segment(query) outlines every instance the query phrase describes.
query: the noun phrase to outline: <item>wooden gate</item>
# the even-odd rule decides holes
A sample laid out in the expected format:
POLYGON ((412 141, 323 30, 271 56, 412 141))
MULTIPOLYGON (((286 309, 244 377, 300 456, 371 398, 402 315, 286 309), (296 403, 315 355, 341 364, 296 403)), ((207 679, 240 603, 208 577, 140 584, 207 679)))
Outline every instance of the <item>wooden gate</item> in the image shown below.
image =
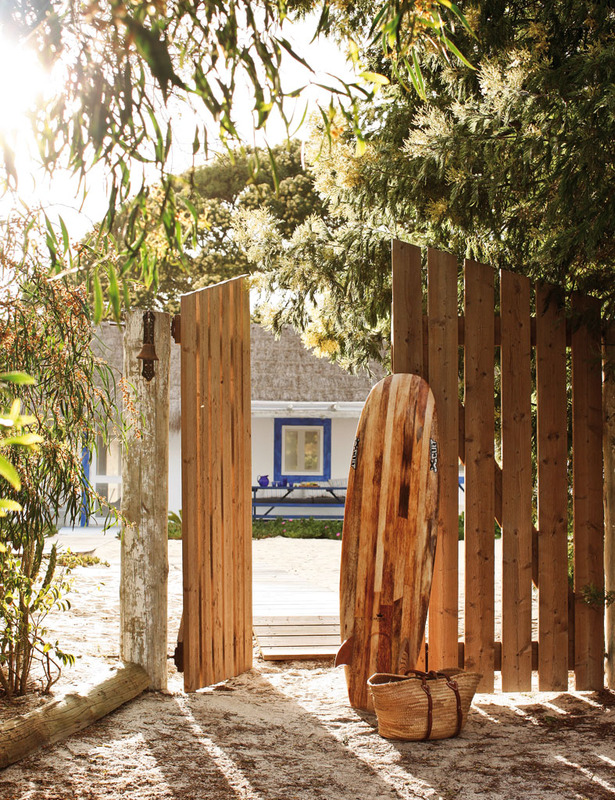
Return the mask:
POLYGON ((185 690, 189 691, 230 678, 250 668, 252 661, 251 472, 249 297, 242 277, 182 296, 181 303, 181 413, 183 548, 183 661, 185 690))
POLYGON ((503 691, 530 690, 532 669, 538 669, 540 690, 567 690, 569 668, 574 669, 577 690, 601 689, 604 681, 604 636, 603 485, 600 335, 600 307, 596 299, 575 295, 568 299, 572 324, 554 300, 553 287, 530 284, 528 278, 466 260, 462 272, 452 255, 429 249, 425 299, 419 248, 396 241, 393 245, 393 372, 415 372, 428 380, 436 397, 441 439, 441 498, 439 539, 429 616, 427 658, 429 669, 457 664, 484 674, 480 691, 494 691, 494 670, 501 669, 503 691), (465 464, 465 604, 458 603, 458 460, 465 464), (495 590, 494 517, 502 528, 501 641, 495 641, 495 590), (574 555, 574 587, 569 587, 569 528, 574 555), (568 430, 572 429, 572 463, 568 464, 568 430), (538 591, 537 620, 532 613, 534 591, 538 591), (533 475, 532 444, 535 440, 537 472, 533 475), (457 631, 462 614, 464 632, 461 641, 457 631), (569 497, 572 497, 573 521, 569 526, 569 497), (571 421, 567 411, 571 383, 571 421))

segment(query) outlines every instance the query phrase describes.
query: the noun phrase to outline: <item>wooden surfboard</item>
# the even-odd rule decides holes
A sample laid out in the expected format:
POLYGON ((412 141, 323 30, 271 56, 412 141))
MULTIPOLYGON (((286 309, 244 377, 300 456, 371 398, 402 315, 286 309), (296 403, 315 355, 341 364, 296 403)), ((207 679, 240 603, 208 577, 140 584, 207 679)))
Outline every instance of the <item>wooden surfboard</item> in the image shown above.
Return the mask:
POLYGON ((434 397, 427 383, 417 375, 397 374, 386 378, 375 385, 369 395, 359 420, 350 469, 343 527, 340 586, 340 626, 342 643, 336 659, 336 665, 345 665, 350 702, 354 708, 374 710, 366 681, 375 672, 399 673, 414 667, 419 654, 425 627, 430 593, 437 532, 438 492, 438 439, 434 397))

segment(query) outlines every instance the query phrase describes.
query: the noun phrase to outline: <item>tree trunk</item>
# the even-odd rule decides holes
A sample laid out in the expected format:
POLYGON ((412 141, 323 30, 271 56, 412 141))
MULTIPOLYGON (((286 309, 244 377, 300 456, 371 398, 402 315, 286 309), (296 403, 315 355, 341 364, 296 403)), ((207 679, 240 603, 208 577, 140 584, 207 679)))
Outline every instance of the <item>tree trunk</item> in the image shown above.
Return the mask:
POLYGON ((114 675, 102 683, 88 689, 83 693, 72 693, 0 725, 0 769, 29 755, 38 748, 58 742, 83 729, 138 695, 147 688, 149 681, 147 673, 136 664, 125 664, 114 675))
POLYGON ((167 686, 167 656, 168 498, 169 369, 170 359, 170 315, 155 312, 155 350, 159 360, 155 362, 155 376, 148 382, 141 376, 142 362, 136 357, 143 345, 143 311, 134 311, 128 314, 124 339, 124 375, 131 388, 136 424, 128 433, 128 441, 122 467, 122 512, 128 523, 123 527, 120 598, 121 659, 141 665, 150 676, 152 689, 165 690, 167 686))

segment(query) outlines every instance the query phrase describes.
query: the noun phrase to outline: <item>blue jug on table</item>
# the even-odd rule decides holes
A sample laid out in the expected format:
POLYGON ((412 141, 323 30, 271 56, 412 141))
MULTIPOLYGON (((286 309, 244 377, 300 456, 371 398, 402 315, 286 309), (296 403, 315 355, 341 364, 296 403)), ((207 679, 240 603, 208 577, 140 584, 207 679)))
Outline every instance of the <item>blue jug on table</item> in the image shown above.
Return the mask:
POLYGON ((269 484, 269 479, 268 475, 264 475, 262 476, 258 476, 257 478, 258 484, 262 487, 267 487, 269 484))

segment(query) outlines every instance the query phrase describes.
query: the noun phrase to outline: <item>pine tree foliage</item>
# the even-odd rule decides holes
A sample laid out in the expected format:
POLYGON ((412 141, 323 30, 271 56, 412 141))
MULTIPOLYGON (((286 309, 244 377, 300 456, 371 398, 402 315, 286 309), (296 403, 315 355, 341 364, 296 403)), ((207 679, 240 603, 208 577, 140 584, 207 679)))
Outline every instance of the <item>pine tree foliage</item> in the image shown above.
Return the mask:
MULTIPOLYGON (((235 232, 236 220, 242 212, 260 210, 275 215, 279 224, 279 234, 284 242, 309 215, 323 213, 323 205, 314 188, 313 179, 301 165, 301 142, 294 140, 272 149, 272 159, 260 149, 240 148, 219 154, 206 165, 172 178, 174 191, 173 210, 179 229, 177 240, 184 242, 181 250, 169 249, 167 238, 155 225, 151 226, 141 256, 155 262, 155 280, 149 283, 147 271, 142 269, 140 280, 133 281, 130 302, 139 307, 178 312, 181 294, 240 275, 252 272, 254 268, 235 232)), ((125 236, 129 212, 123 211, 117 215, 112 234, 101 238, 99 228, 95 229, 81 247, 89 255, 90 270, 95 273, 100 270, 104 289, 108 289, 107 264, 111 260, 121 274, 125 268, 121 240, 125 236), (105 258, 102 267, 97 266, 101 243, 105 248, 105 258)), ((156 207, 164 190, 161 186, 153 188, 147 202, 156 207)))
MULTIPOLYGON (((338 340, 338 356, 357 362, 365 358, 359 350, 370 337, 373 353, 380 334, 389 335, 384 320, 388 314, 390 262, 388 244, 393 236, 421 245, 434 246, 467 257, 600 297, 607 318, 615 317, 615 11, 610 3, 574 0, 489 2, 459 4, 477 37, 460 36, 460 46, 477 69, 452 60, 447 63, 424 48, 421 64, 427 102, 407 90, 388 72, 392 84, 381 89, 375 102, 362 106, 361 125, 368 132, 365 156, 356 158, 351 147, 352 131, 340 118, 328 141, 319 144, 317 131, 310 151, 318 187, 327 201, 327 216, 336 220, 334 227, 322 220, 300 227, 277 267, 274 251, 264 260, 271 289, 291 289, 273 316, 277 323, 286 318, 301 326, 318 325, 338 340), (305 284, 292 277, 292 262, 301 261, 305 284), (308 314, 305 299, 319 295, 308 314), (363 332, 355 339, 353 326, 363 332)), ((373 68, 386 74, 388 67, 380 54, 374 55, 373 68)))

